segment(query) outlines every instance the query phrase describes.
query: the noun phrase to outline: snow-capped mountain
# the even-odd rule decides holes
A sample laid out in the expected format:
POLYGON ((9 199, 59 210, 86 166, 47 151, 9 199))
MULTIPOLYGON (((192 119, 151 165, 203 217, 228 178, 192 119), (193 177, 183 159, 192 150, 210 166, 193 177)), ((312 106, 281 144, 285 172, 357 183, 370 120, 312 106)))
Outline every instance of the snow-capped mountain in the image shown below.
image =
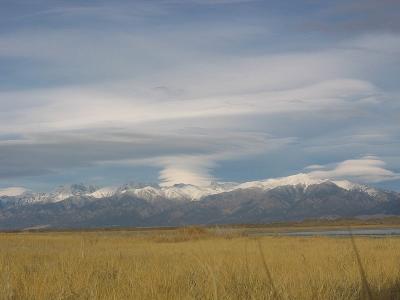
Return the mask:
POLYGON ((124 194, 129 195, 133 195, 139 198, 151 201, 163 199, 185 201, 197 201, 208 196, 237 190, 256 189, 267 191, 278 187, 287 186, 299 186, 306 189, 311 186, 326 183, 332 183, 347 191, 354 190, 364 191, 372 196, 380 192, 370 186, 355 183, 345 180, 337 180, 321 179, 315 178, 307 174, 301 173, 292 176, 240 183, 223 183, 213 182, 207 186, 199 186, 188 184, 176 184, 172 186, 160 186, 156 184, 142 184, 132 183, 121 186, 112 186, 99 188, 92 186, 86 186, 82 184, 75 184, 68 186, 61 186, 49 193, 35 193, 20 187, 16 188, 0 189, 0 197, 14 197, 20 199, 24 199, 26 203, 45 202, 58 202, 73 197, 91 197, 96 199, 100 199, 124 194))
POLYGON ((265 190, 269 190, 281 186, 301 186, 304 188, 308 188, 309 186, 321 184, 330 182, 348 191, 353 190, 361 190, 366 192, 372 195, 379 192, 375 189, 366 185, 359 184, 351 182, 347 180, 336 180, 322 179, 316 178, 304 173, 299 174, 285 177, 263 180, 265 181, 253 181, 240 184, 235 187, 235 189, 239 189, 258 188, 265 190))
MULTIPOLYGON (((35 192, 28 190, 24 188, 18 188, 17 193, 15 190, 14 194, 4 192, 0 194, 0 202, 4 202, 13 203, 21 205, 25 204, 44 203, 52 203, 59 202, 72 197, 77 197, 89 195, 94 192, 96 188, 92 186, 86 186, 82 184, 74 184, 67 186, 61 186, 57 188, 53 191, 49 193, 39 192, 35 192)), ((8 189, 2 189, 7 191, 8 189)))
POLYGON ((400 215, 400 193, 385 191, 344 180, 332 180, 315 178, 307 174, 298 174, 293 176, 241 183, 212 183, 207 186, 198 186, 187 184, 178 184, 171 186, 160 186, 156 184, 141 184, 131 183, 120 186, 100 187, 87 186, 80 184, 59 187, 50 193, 37 193, 23 189, 3 189, 0 195, 0 228, 20 228, 45 225, 56 227, 131 226, 157 226, 208 223, 254 223, 311 218, 353 217, 363 215, 400 215))
POLYGON ((55 191, 49 194, 48 197, 49 202, 57 202, 62 201, 71 197, 87 196, 99 189, 93 186, 86 186, 82 184, 72 184, 74 185, 66 186, 62 186, 58 187, 55 191))

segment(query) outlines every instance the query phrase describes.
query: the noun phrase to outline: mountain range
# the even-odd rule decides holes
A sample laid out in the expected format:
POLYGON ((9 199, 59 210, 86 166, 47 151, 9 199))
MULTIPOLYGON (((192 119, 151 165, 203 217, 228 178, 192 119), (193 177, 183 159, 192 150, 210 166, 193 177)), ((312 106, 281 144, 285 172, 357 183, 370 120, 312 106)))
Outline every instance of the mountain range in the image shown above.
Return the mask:
POLYGON ((171 186, 162 186, 155 184, 130 184, 102 188, 80 184, 60 187, 50 193, 37 193, 21 188, 0 189, 0 229, 5 230, 33 228, 82 228, 136 226, 171 226, 201 224, 230 224, 263 223, 279 221, 296 221, 312 218, 366 217, 392 215, 400 215, 400 193, 382 190, 344 180, 316 179, 306 173, 281 178, 241 183, 212 183, 207 186, 199 186, 188 184, 178 184, 171 186))

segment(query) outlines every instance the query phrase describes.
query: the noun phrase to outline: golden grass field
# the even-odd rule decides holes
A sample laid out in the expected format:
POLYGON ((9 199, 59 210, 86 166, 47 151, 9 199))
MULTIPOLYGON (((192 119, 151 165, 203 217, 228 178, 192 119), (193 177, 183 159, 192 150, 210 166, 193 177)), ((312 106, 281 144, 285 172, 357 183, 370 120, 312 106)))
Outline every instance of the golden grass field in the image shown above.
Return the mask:
POLYGON ((0 233, 0 299, 7 299, 292 299, 368 299, 368 288, 373 299, 400 299, 400 238, 370 238, 358 237, 354 239, 357 246, 366 278, 366 286, 361 283, 360 270, 350 238, 304 237, 286 237, 270 236, 257 238, 242 236, 239 230, 190 228, 186 229, 139 231, 47 232, 0 233))

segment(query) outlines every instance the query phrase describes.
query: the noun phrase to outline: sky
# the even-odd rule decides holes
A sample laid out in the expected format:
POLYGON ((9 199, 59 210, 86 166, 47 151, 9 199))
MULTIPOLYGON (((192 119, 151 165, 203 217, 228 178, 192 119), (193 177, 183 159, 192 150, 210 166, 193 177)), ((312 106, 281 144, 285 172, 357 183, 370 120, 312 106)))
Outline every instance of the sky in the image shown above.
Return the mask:
POLYGON ((169 0, 126 1, 39 0, 0 0, 0 189, 14 186, 46 191, 62 184, 83 183, 103 186, 134 182, 157 182, 163 185, 182 183, 205 185, 212 181, 230 181, 241 182, 306 173, 319 178, 344 179, 400 191, 400 4, 398 0, 279 1, 257 0, 169 0))

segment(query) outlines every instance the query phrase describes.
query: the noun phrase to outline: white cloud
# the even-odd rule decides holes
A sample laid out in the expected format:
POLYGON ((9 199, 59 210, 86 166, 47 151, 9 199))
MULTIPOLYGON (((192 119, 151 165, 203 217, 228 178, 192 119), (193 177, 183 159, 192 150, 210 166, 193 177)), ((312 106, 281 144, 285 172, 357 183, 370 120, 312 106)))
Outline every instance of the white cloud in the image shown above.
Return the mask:
POLYGON ((211 169, 215 166, 215 162, 211 160, 207 157, 197 156, 189 156, 184 155, 177 157, 166 157, 161 159, 160 164, 164 167, 160 172, 159 178, 161 182, 161 185, 168 186, 180 183, 192 184, 201 186, 208 185, 213 179, 210 173, 211 169))
POLYGON ((267 153, 281 148, 293 142, 294 138, 273 138, 257 132, 231 132, 227 130, 219 131, 208 133, 199 129, 197 133, 190 132, 182 133, 181 139, 176 139, 169 141, 174 144, 182 143, 182 148, 184 144, 193 146, 192 151, 177 151, 171 155, 163 154, 165 147, 165 143, 161 143, 158 147, 160 148, 158 152, 135 158, 135 153, 131 159, 117 159, 105 161, 96 161, 99 165, 150 166, 160 168, 159 177, 161 184, 167 186, 180 183, 200 185, 198 186, 208 185, 211 181, 218 180, 212 174, 214 168, 222 161, 234 160, 239 158, 243 158, 262 153, 267 153), (194 149, 198 149, 197 153, 194 149))
MULTIPOLYGON (((318 170, 310 172, 309 175, 317 178, 326 179, 347 179, 367 183, 374 183, 400 179, 400 174, 394 172, 386 168, 386 163, 377 157, 375 156, 364 156, 363 158, 357 159, 346 160, 337 164, 325 166, 322 168, 319 166, 318 170)), ((312 170, 312 165, 307 168, 312 170)))
POLYGON ((22 187, 7 187, 9 188, 4 188, 0 189, 0 197, 3 196, 18 196, 26 192, 28 190, 22 187))
MULTIPOLYGON (((379 55, 369 48, 370 41, 348 41, 340 48, 321 49, 308 52, 284 52, 249 56, 243 55, 226 56, 222 50, 202 51, 211 44, 210 40, 235 40, 240 41, 250 33, 266 31, 256 26, 239 26, 232 28, 226 25, 222 26, 193 25, 190 29, 172 28, 170 32, 161 34, 155 31, 114 33, 92 30, 45 30, 38 32, 19 31, 12 35, 0 35, 0 56, 22 58, 43 63, 43 70, 50 66, 49 75, 71 73, 73 78, 87 77, 101 83, 71 86, 4 92, 0 94, 0 129, 4 132, 38 130, 60 130, 101 126, 105 124, 120 125, 167 120, 203 118, 219 116, 236 116, 246 114, 276 114, 288 112, 314 112, 321 109, 330 111, 330 115, 339 114, 344 110, 361 110, 381 102, 382 92, 363 76, 370 66, 384 65, 386 61, 394 62, 391 55, 379 55), (194 35, 196 40, 209 41, 203 45, 194 47, 192 41, 194 35), (155 66, 148 63, 153 61, 160 62, 155 66), (107 80, 97 77, 101 72, 107 80), (89 72, 85 76, 74 72, 89 72)), ((380 66, 375 72, 380 73, 380 66)), ((394 47, 398 43, 389 44, 394 47)))
POLYGON ((0 113, 3 117, 0 121, 2 130, 8 132, 13 129, 28 130, 36 129, 45 130, 58 130, 102 126, 106 124, 134 124, 176 119, 205 118, 216 116, 231 116, 249 114, 272 114, 290 112, 309 112, 321 110, 330 110, 331 115, 346 109, 362 109, 371 105, 370 101, 365 104, 364 100, 374 98, 379 92, 373 85, 365 81, 350 79, 339 79, 318 83, 300 88, 277 91, 253 93, 244 93, 240 95, 230 95, 196 98, 160 100, 151 95, 143 96, 121 96, 110 93, 81 88, 61 89, 53 89, 0 94, 0 103, 8 103, 13 100, 14 109, 5 107, 4 111, 0 113))

